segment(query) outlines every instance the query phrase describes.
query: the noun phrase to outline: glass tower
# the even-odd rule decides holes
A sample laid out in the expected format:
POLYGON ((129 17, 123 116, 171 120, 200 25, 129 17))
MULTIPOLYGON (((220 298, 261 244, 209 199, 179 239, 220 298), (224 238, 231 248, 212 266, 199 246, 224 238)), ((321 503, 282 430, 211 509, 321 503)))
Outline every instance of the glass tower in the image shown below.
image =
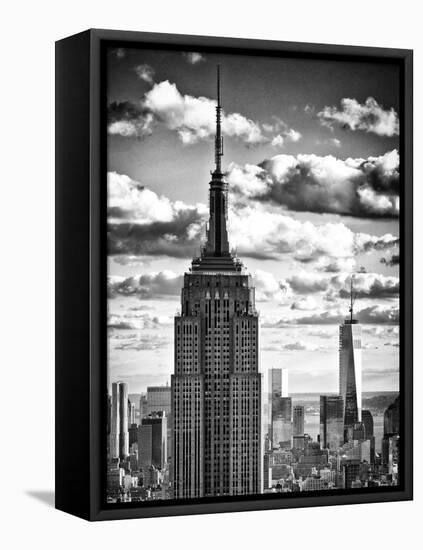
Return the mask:
POLYGON ((346 319, 339 329, 339 394, 342 396, 344 405, 344 431, 353 426, 357 422, 361 422, 362 382, 362 363, 361 326, 353 315, 353 307, 354 299, 352 282, 351 278, 351 294, 350 317, 346 319))

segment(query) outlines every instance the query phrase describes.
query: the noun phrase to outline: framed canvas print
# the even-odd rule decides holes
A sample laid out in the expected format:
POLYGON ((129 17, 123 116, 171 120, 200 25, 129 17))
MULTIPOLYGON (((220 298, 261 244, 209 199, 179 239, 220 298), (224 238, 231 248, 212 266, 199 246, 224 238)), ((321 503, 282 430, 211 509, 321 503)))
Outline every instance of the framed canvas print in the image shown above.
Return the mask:
POLYGON ((412 499, 412 51, 98 30, 91 30, 56 42, 56 310, 56 507, 91 521, 95 520, 403 500, 412 499))

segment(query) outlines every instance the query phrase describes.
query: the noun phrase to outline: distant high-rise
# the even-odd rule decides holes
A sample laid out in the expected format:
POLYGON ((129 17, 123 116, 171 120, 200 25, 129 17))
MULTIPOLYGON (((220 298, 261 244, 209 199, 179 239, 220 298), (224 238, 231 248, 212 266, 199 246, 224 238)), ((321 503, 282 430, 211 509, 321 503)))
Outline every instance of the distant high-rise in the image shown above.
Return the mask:
POLYGON ((388 406, 384 413, 384 436, 398 435, 400 431, 400 397, 398 396, 392 404, 388 406))
POLYGON ((147 415, 157 411, 165 411, 167 417, 171 414, 171 387, 167 385, 165 386, 151 386, 147 387, 147 415))
POLYGON ((344 413, 343 400, 342 396, 334 395, 322 395, 320 398, 320 442, 322 449, 327 448, 331 450, 336 450, 344 443, 344 413))
POLYGON ((120 382, 113 382, 112 387, 111 414, 110 439, 110 457, 115 458, 119 457, 123 459, 129 455, 128 411, 128 388, 126 383, 120 382))
POLYGON ((374 422, 373 417, 370 410, 362 410, 362 421, 364 425, 365 433, 365 439, 371 439, 374 435, 374 422))
POLYGON ((221 165, 223 150, 221 123, 220 79, 218 71, 218 86, 216 115, 215 166, 210 184, 209 197, 210 214, 206 242, 199 257, 193 259, 190 272, 185 274, 181 298, 181 314, 175 318, 175 370, 172 377, 173 451, 173 491, 176 498, 248 494, 261 492, 261 458, 262 452, 261 429, 261 375, 258 370, 258 315, 255 309, 255 293, 251 277, 240 262, 230 251, 227 228, 228 208, 228 186, 221 165))
POLYGON ((141 420, 148 415, 147 397, 146 394, 141 394, 139 404, 139 424, 141 424, 141 420))
POLYGON ((145 473, 149 467, 153 466, 157 468, 162 469, 166 463, 167 459, 167 418, 164 412, 153 413, 142 420, 141 424, 138 428, 138 459, 139 465, 145 473))
POLYGON ((272 444, 274 448, 278 448, 281 443, 291 443, 292 433, 292 401, 291 397, 276 397, 277 405, 277 414, 274 418, 271 425, 272 427, 272 444))
POLYGON ((281 398, 288 398, 288 373, 287 369, 277 368, 271 368, 268 372, 269 394, 269 437, 276 448, 278 446, 280 434, 282 427, 282 409, 284 404, 281 398), (275 431, 275 441, 273 435, 275 431))
POLYGON ((384 434, 382 440, 382 463, 389 466, 390 474, 392 467, 393 461, 398 462, 399 453, 397 451, 399 447, 400 417, 400 396, 398 395, 394 402, 384 411, 384 434))
POLYGON ((293 436, 304 436, 304 421, 305 415, 304 406, 300 405, 293 406, 293 436))
POLYGON ((361 393, 362 377, 362 358, 361 327, 353 315, 354 296, 353 287, 353 277, 351 280, 350 317, 344 321, 339 330, 339 393, 342 397, 344 402, 344 430, 352 426, 357 422, 361 422, 361 405, 362 397, 361 393))
POLYGON ((135 403, 132 403, 129 399, 128 404, 128 424, 130 425, 135 424, 136 412, 135 407, 135 403))

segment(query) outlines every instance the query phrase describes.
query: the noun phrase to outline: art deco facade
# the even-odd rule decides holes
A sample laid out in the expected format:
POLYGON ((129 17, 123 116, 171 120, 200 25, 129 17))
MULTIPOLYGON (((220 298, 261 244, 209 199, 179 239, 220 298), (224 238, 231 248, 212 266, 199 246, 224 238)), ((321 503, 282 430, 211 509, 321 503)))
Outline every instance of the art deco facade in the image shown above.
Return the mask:
POLYGON ((175 498, 182 498, 261 493, 261 375, 258 369, 258 315, 255 309, 255 297, 251 277, 240 262, 230 252, 227 228, 228 210, 228 190, 221 164, 222 155, 220 87, 218 82, 218 92, 216 142, 216 167, 212 174, 209 195, 210 215, 206 243, 199 258, 194 258, 190 271, 185 274, 181 298, 181 314, 175 318, 175 369, 172 377, 173 447, 173 492, 175 498))

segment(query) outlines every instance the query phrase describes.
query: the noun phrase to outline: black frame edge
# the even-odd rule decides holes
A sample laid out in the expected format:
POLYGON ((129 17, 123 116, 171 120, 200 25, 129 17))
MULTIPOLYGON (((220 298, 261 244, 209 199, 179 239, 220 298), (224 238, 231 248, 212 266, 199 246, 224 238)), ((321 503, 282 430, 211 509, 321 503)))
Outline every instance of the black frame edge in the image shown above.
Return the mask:
POLYGON ((56 291, 55 304, 56 341, 55 358, 55 508, 88 519, 91 484, 87 456, 90 445, 90 419, 89 414, 90 392, 89 376, 90 368, 88 351, 90 338, 88 309, 89 305, 88 278, 89 254, 89 219, 90 215, 89 192, 90 159, 89 152, 89 90, 90 62, 89 47, 91 33, 89 31, 56 42, 55 73, 56 96, 55 101, 56 130, 55 153, 55 225, 56 229, 55 262, 56 291))

